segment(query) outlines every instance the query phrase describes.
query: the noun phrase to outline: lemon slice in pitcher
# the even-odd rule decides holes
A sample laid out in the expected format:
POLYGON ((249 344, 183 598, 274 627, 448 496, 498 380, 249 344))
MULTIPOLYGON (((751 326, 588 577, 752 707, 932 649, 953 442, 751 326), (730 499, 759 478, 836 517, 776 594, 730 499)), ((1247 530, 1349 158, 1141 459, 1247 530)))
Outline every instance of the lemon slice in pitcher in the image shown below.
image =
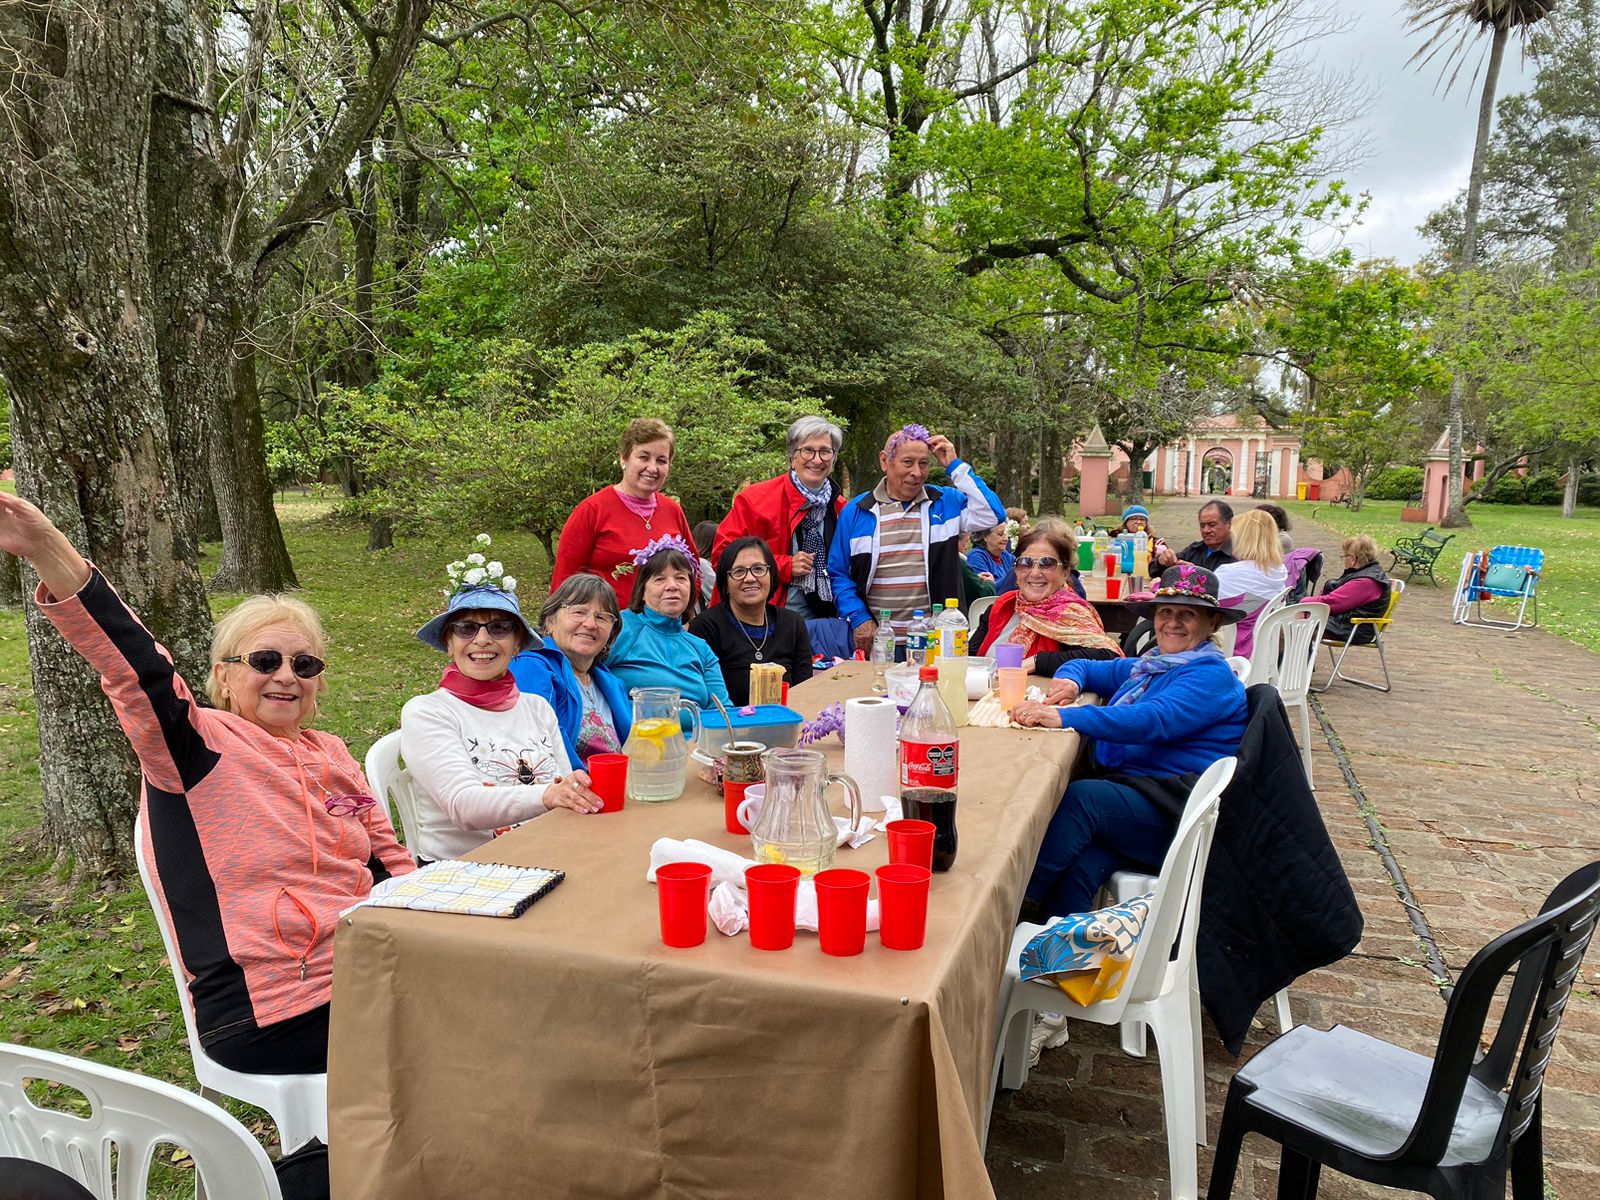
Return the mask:
POLYGON ((652 765, 661 761, 665 758, 667 741, 674 736, 681 736, 681 728, 676 720, 656 718, 639 722, 631 731, 628 753, 630 758, 641 765, 652 765))

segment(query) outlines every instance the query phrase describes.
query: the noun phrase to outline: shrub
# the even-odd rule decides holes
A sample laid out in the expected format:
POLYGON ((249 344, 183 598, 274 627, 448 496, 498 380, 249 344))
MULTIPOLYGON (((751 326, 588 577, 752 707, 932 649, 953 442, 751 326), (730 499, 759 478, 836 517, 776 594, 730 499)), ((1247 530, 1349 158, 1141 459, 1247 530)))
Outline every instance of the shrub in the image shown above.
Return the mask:
POLYGON ((1381 471, 1369 484, 1364 495, 1367 499, 1384 500, 1406 500, 1423 489, 1424 468, 1417 466, 1394 466, 1381 471))
POLYGON ((1552 469, 1545 469, 1526 477, 1524 491, 1524 503, 1532 505, 1551 505, 1560 503, 1563 491, 1561 480, 1557 472, 1552 469))
POLYGON ((1522 504, 1526 502, 1526 485, 1523 478, 1514 474, 1508 474, 1495 483, 1492 489, 1484 498, 1486 502, 1498 504, 1522 504))
POLYGON ((1578 504, 1593 507, 1600 506, 1600 473, 1591 472, 1584 475, 1580 479, 1578 490, 1578 504))

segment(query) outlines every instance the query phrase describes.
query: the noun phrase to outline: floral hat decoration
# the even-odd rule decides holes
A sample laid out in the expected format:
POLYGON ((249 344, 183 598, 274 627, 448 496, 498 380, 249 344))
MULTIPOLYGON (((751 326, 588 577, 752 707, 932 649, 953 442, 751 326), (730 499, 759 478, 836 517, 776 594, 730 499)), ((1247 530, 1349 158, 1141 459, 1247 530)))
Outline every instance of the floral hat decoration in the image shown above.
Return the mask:
POLYGON ((1133 594, 1125 603, 1126 608, 1137 615, 1153 617, 1156 607, 1164 605, 1179 605, 1199 608, 1219 614, 1226 625, 1241 620, 1246 614, 1245 609, 1224 607, 1220 605, 1217 576, 1209 570, 1190 563, 1180 562, 1163 572, 1154 590, 1133 594))
POLYGON ((526 634, 525 644, 540 641, 523 616, 516 594, 517 579, 506 573, 502 562, 488 558, 486 551, 493 545, 488 533, 479 533, 474 540, 474 550, 463 558, 446 564, 445 570, 450 586, 444 589, 446 605, 444 610, 419 629, 416 636, 425 643, 441 651, 447 651, 443 628, 455 613, 465 610, 487 610, 508 612, 520 622, 526 634))
POLYGON ((644 547, 631 550, 629 560, 619 563, 612 571, 612 578, 621 578, 632 573, 644 565, 657 554, 669 550, 675 550, 687 557, 691 563, 697 562, 697 552, 678 534, 666 534, 659 538, 648 542, 644 547))

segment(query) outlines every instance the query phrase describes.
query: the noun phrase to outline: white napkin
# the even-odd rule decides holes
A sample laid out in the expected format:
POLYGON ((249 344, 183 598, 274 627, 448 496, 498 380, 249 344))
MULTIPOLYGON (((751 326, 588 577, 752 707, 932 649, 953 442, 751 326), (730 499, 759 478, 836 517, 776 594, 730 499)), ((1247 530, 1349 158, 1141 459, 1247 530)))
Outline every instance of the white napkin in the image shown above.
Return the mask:
MULTIPOLYGON (((723 935, 736 936, 748 927, 748 900, 746 891, 723 883, 712 892, 708 907, 713 923, 723 935)), ((799 884, 796 900, 796 928, 816 933, 818 926, 817 902, 814 881, 804 878, 799 884)), ((878 929, 880 920, 879 902, 875 899, 868 899, 865 927, 869 932, 878 929)))
POLYGON ((881 799, 885 810, 882 814, 882 818, 876 827, 881 830, 886 831, 888 823, 903 819, 903 810, 898 796, 890 795, 884 795, 881 799))
POLYGON ((647 882, 655 882, 657 869, 661 866, 676 862, 695 862, 712 866, 712 884, 731 883, 742 889, 744 885, 744 872, 746 868, 757 865, 754 860, 745 858, 731 851, 694 839, 680 841, 662 837, 651 846, 647 882))
POLYGON ((860 825, 853 830, 847 817, 832 817, 837 830, 836 848, 847 844, 852 848, 857 848, 874 838, 875 820, 876 814, 863 814, 860 825))

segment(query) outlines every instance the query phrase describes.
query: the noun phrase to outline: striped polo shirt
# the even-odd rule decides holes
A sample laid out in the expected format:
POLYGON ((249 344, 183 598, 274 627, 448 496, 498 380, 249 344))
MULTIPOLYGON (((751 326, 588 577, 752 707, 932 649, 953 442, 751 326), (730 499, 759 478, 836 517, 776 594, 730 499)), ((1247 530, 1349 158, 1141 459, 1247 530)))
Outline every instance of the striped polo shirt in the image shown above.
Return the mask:
POLYGON ((864 599, 875 620, 882 609, 889 609, 893 623, 901 628, 909 624, 916 609, 931 609, 929 590, 925 525, 927 510, 932 498, 925 488, 913 502, 905 503, 892 499, 886 491, 886 482, 881 479, 873 492, 878 524, 878 554, 872 579, 864 599))

